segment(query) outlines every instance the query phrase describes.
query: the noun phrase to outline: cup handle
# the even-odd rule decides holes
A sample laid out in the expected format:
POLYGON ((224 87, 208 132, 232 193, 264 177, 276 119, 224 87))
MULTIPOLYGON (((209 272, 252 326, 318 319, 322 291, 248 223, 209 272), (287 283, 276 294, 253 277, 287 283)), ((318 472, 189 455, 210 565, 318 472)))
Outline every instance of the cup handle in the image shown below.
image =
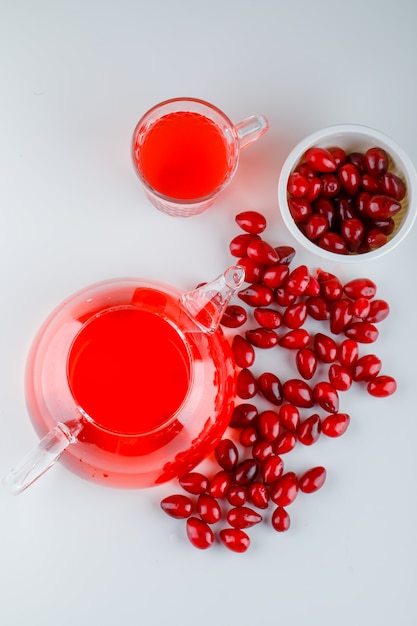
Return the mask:
POLYGON ((58 423, 52 430, 48 432, 20 463, 10 470, 3 480, 3 485, 11 494, 16 495, 20 493, 30 486, 50 468, 54 465, 66 448, 72 443, 76 442, 76 434, 63 423, 58 423))
POLYGON ((257 140, 268 130, 269 126, 268 120, 262 115, 254 115, 245 119, 236 125, 235 126, 238 136, 240 149, 242 150, 257 140))

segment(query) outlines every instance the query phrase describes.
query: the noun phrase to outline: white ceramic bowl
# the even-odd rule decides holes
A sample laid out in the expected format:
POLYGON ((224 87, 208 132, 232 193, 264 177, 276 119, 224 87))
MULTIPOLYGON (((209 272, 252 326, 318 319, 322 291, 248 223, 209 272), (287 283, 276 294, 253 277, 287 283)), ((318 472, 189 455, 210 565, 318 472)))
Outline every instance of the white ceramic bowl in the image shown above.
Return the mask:
POLYGON ((305 248, 313 253, 329 260, 344 263, 354 263, 360 261, 375 259, 389 252, 401 242, 410 230, 415 220, 417 213, 417 174, 414 165, 402 148, 386 135, 366 126, 350 124, 343 124, 329 127, 311 134, 296 145, 287 158, 281 170, 278 186, 278 200, 281 213, 285 224, 296 240, 305 248), (402 202, 402 208, 395 217, 396 226, 393 233, 389 237, 387 243, 381 247, 365 253, 340 254, 327 251, 308 239, 293 220, 287 203, 287 183, 289 176, 302 159, 307 149, 314 146, 328 148, 335 146, 340 147, 349 153, 354 152, 365 152, 369 148, 377 146, 383 148, 390 157, 390 171, 401 177, 406 184, 407 192, 402 202))

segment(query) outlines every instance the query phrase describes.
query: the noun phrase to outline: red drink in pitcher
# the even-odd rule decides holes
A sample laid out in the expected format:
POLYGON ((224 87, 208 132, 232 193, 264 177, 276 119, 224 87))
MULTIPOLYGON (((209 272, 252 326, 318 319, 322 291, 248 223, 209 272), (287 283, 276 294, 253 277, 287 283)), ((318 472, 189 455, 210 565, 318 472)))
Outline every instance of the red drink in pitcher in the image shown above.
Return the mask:
POLYGON ((162 426, 178 411, 187 395, 190 378, 190 357, 183 340, 176 330, 162 317, 135 307, 118 307, 99 314, 86 323, 77 335, 70 350, 68 361, 68 379, 74 398, 85 414, 101 427, 114 433, 133 434, 149 433, 162 426))
MULTIPOLYGON (((140 162, 136 164, 140 168, 143 177, 152 188, 165 196, 181 200, 189 200, 206 197, 220 187, 229 176, 233 163, 228 161, 228 147, 219 126, 207 117, 199 113, 188 111, 168 113, 153 123, 144 135, 140 151, 140 162)), ((134 154, 139 154, 139 150, 133 149, 134 154)))
MULTIPOLYGON (((38 332, 28 356, 26 372, 26 399, 32 421, 42 441, 34 462, 30 462, 30 479, 33 466, 35 475, 39 464, 42 470, 57 458, 78 474, 91 480, 114 487, 138 488, 161 483, 181 475, 206 457, 223 434, 233 407, 235 387, 235 367, 229 345, 220 328, 206 332, 207 307, 199 314, 200 297, 205 305, 206 298, 197 290, 183 294, 174 288, 150 281, 133 279, 120 279, 99 283, 74 294, 52 313, 38 332), (193 304, 197 307, 196 316, 190 311, 193 304), (181 299, 187 296, 187 309, 181 299)), ((26 487, 28 473, 24 466, 10 481, 15 491, 26 487)))

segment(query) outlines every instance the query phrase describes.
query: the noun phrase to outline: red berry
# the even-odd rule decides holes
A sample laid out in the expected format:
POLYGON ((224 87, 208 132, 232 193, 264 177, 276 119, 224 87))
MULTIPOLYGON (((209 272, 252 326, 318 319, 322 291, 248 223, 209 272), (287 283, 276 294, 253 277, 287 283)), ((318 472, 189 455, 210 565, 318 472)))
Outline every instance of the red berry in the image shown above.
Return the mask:
POLYGON ((386 244, 388 239, 386 234, 381 230, 377 228, 374 228, 367 231, 364 240, 364 245, 371 250, 379 248, 386 244))
POLYGON ((237 553, 243 553, 249 548, 250 544, 250 538, 243 530, 234 528, 225 528, 220 531, 219 536, 222 543, 230 550, 237 553))
POLYGON ((264 372, 259 376, 257 380, 258 388, 262 394, 268 401, 277 406, 281 405, 283 398, 283 389, 282 384, 279 378, 274 374, 270 372, 264 372))
POLYGON ((265 485, 269 485, 273 483, 283 474, 284 468, 284 464, 282 460, 279 455, 274 455, 265 460, 262 465, 262 479, 265 485))
POLYGON ((276 504, 282 507, 288 506, 290 504, 294 501, 298 493, 299 488, 297 476, 293 471, 284 474, 271 486, 270 493, 271 500, 276 504))
POLYGON ((345 151, 341 148, 337 146, 331 146, 333 147, 328 148, 328 150, 332 155, 336 163, 337 168, 338 167, 344 163, 345 163, 347 156, 345 151))
POLYGON ((275 264, 279 261, 279 257, 276 251, 272 246, 262 239, 259 239, 252 241, 248 244, 246 253, 248 257, 258 264, 263 266, 267 266, 275 264))
POLYGON ((256 426, 247 426, 240 430, 239 439, 242 446, 247 447, 252 447, 259 439, 259 435, 258 430, 256 426))
POLYGON ((279 341, 279 338, 276 332, 272 329, 261 327, 260 328, 249 330, 244 334, 248 342, 254 346, 263 349, 269 349, 277 345, 279 341))
POLYGON ((304 198, 297 198, 288 198, 288 204, 289 210, 293 219, 295 223, 300 224, 304 223, 312 214, 312 208, 311 203, 304 198))
POLYGON ((333 229, 336 224, 336 217, 335 208, 333 203, 331 199, 327 197, 319 196, 312 204, 314 213, 322 216, 326 219, 329 229, 333 229))
POLYGON ((312 493, 316 491, 322 487, 326 479, 326 469, 322 466, 318 466, 311 468, 302 474, 302 476, 298 478, 299 486, 300 490, 305 493, 312 493))
POLYGON ((292 432, 296 432, 300 423, 300 413, 297 407, 291 404, 283 404, 279 410, 279 418, 281 423, 283 427, 292 432))
POLYGON ((286 432, 279 436, 275 444, 274 448, 275 454, 280 455, 285 454, 289 452, 295 447, 297 440, 295 434, 291 432, 286 432))
POLYGON ((231 328, 236 328, 241 326, 245 323, 247 319, 247 315, 245 309, 238 305, 229 305, 225 310, 221 319, 221 324, 226 327, 231 328))
MULTIPOLYGON (((338 225, 342 225, 346 221, 355 217, 356 217, 356 212, 353 204, 349 198, 343 196, 335 199, 335 206, 337 221, 338 225)), ((343 235, 342 231, 341 226, 339 226, 339 233, 343 235)))
POLYGON ((256 380, 252 372, 248 368, 244 368, 237 374, 236 381, 236 393, 239 398, 244 399, 249 399, 255 396, 257 392, 257 387, 256 380))
POLYGON ((262 440, 258 440, 260 441, 255 442, 252 448, 252 457, 259 461, 263 461, 274 454, 274 448, 271 442, 266 441, 262 440))
POLYGON ((275 300, 280 306, 287 307, 295 302, 297 298, 297 296, 287 291, 284 286, 279 288, 275 289, 274 294, 275 300))
POLYGON ((345 335, 349 338, 354 340, 360 343, 373 343, 378 338, 379 332, 375 326, 369 322, 365 321, 358 322, 354 322, 348 325, 344 331, 345 335))
POLYGON ((214 542, 214 536, 213 532, 207 523, 195 517, 188 517, 186 524, 186 529, 187 535, 189 540, 193 546, 199 549, 206 549, 210 547, 214 542))
POLYGON ((243 506, 247 502, 248 498, 248 492, 246 487, 237 485, 231 485, 227 492, 226 497, 228 502, 233 506, 243 506))
POLYGON ((261 282, 264 269, 264 266, 257 263, 252 259, 246 256, 239 259, 237 263, 244 271, 245 276, 244 279, 246 283, 257 283, 261 282))
POLYGON ((291 246, 286 246, 283 245, 275 247, 275 249, 278 254, 280 261, 280 263, 288 265, 291 263, 296 253, 295 249, 291 246))
POLYGON ((305 197, 310 203, 314 201, 318 197, 320 193, 322 188, 322 184, 320 178, 316 176, 311 176, 308 180, 308 188, 305 197))
POLYGON ((325 410, 332 413, 337 413, 339 406, 339 399, 337 391, 328 381, 323 381, 319 382, 314 386, 313 391, 315 401, 325 410))
POLYGON ((365 158, 363 153, 359 152, 354 152, 347 154, 346 158, 347 162, 354 164, 357 168, 360 173, 364 173, 365 169, 365 158))
POLYGON ((249 507, 245 507, 235 507, 229 510, 227 517, 227 522, 234 528, 245 529, 254 526, 262 521, 262 515, 249 507))
POLYGON ((382 185, 381 179, 375 177, 368 173, 364 173, 361 177, 361 189, 362 189, 371 194, 376 194, 380 193, 382 185))
POLYGON ((272 289, 262 284, 256 283, 252 284, 246 288, 239 291, 237 295, 242 300, 248 305, 253 307, 266 306, 270 305, 273 299, 273 293, 272 289))
POLYGON ((406 188, 404 182, 396 175, 390 172, 386 172, 382 177, 381 182, 381 189, 382 193, 393 198, 398 201, 402 201, 406 194, 406 188))
POLYGON ((219 504, 215 498, 210 495, 206 494, 201 494, 198 498, 197 502, 196 509, 201 519, 208 524, 213 524, 219 521, 221 517, 221 509, 219 504))
POLYGON ((305 196, 308 190, 309 186, 309 182, 306 176, 305 176, 299 172, 295 171, 289 175, 287 186, 287 191, 291 196, 299 198, 305 196))
POLYGON ((244 486, 248 485, 254 481, 257 475, 258 471, 258 462, 254 459, 246 459, 240 462, 234 471, 233 478, 236 484, 240 486, 244 486))
POLYGON ((312 389, 305 381, 298 379, 288 379, 283 385, 283 393, 286 400, 297 407, 305 408, 309 408, 314 405, 314 401, 312 389))
POLYGON ((308 286, 310 280, 310 276, 309 271, 306 265, 300 265, 291 271, 285 283, 285 289, 291 294, 297 296, 302 295, 308 286))
POLYGON ((374 228, 379 229, 384 235, 388 236, 394 232, 396 226, 395 222, 393 218, 387 218, 383 219, 377 219, 373 220, 373 224, 374 228))
POLYGON ((306 220, 305 227, 305 233, 308 238, 312 241, 319 239, 328 229, 328 222, 326 218, 322 215, 314 213, 306 220))
POLYGON ((221 470, 215 474, 212 478, 210 482, 207 490, 208 494, 216 498, 223 498, 225 495, 231 484, 232 480, 231 474, 225 471, 226 470, 221 470))
POLYGON ((290 527, 290 517, 286 509, 282 506, 277 506, 274 510, 271 517, 271 523, 273 528, 278 532, 283 532, 287 531, 290 527))
POLYGON ((364 297, 360 297, 352 303, 352 310, 353 316, 358 318, 363 319, 367 318, 370 310, 370 300, 364 297))
POLYGON ((365 278, 358 278, 350 281, 344 285, 344 293, 350 298, 354 300, 358 299, 360 297, 365 297, 369 299, 374 297, 377 289, 375 283, 369 279, 365 278))
POLYGON ((382 362, 377 356, 373 354, 369 354, 361 357, 355 363, 352 369, 352 377, 355 382, 368 381, 377 376, 380 372, 382 366, 382 362))
POLYGON ((301 302, 299 303, 295 303, 287 307, 283 315, 282 319, 286 326, 291 329, 296 329, 301 327, 304 323, 307 317, 308 312, 306 302, 301 302))
POLYGON ((310 347, 305 347, 298 350, 296 354, 296 365, 299 372, 302 377, 307 380, 311 379, 314 375, 316 371, 317 367, 318 361, 316 353, 310 347))
POLYGON ((242 368, 246 368, 252 366, 254 362, 255 358, 255 352, 253 347, 246 339, 239 335, 235 335, 232 341, 231 347, 233 355, 236 365, 242 368))
POLYGON ((337 356, 337 345, 335 341, 329 336, 325 335, 322 333, 316 333, 314 337, 314 349, 317 356, 319 360, 323 362, 328 363, 334 362, 337 356))
POLYGON ((353 317, 352 302, 346 298, 342 298, 333 303, 330 313, 330 329, 333 334, 338 334, 342 332, 351 322, 353 317))
POLYGON ((358 343, 352 339, 346 339, 340 343, 338 349, 338 358, 341 365, 349 369, 356 361, 358 357, 359 351, 358 343))
POLYGON ((248 403, 242 403, 234 407, 229 425, 234 428, 242 428, 249 425, 254 423, 256 420, 258 415, 258 411, 256 407, 252 404, 248 403))
POLYGON ((260 482, 255 482, 248 486, 248 492, 249 500, 252 504, 258 508, 265 509, 269 506, 269 492, 267 487, 264 483, 260 482))
POLYGON ((303 162, 304 163, 299 163, 296 167, 294 171, 298 172, 299 173, 309 180, 311 180, 315 175, 315 174, 314 170, 305 163, 303 162))
POLYGON ((348 427, 350 422, 350 418, 348 414, 344 413, 335 413, 330 415, 329 415, 322 421, 321 428, 322 433, 329 437, 338 437, 345 433, 348 427))
POLYGON ((379 299, 375 299, 370 301, 370 305, 369 312, 365 320, 371 323, 378 323, 382 321, 388 317, 390 311, 388 303, 386 301, 379 299))
POLYGON ((342 186, 343 190, 347 192, 351 196, 355 196, 359 190, 360 182, 360 174, 358 168, 354 164, 350 163, 345 163, 338 168, 337 174, 342 186))
POLYGON ((235 220, 239 227, 249 233, 255 234, 259 234, 264 231, 267 225, 266 218, 261 214, 255 211, 244 211, 235 216, 235 220))
POLYGON ((320 285, 318 279, 314 276, 310 275, 309 283, 308 283, 307 287, 304 292, 303 296, 316 296, 320 295, 320 285))
POLYGON ((254 309, 253 314, 255 319, 263 328, 272 329, 276 329, 280 327, 282 323, 282 316, 280 312, 276 310, 271 308, 258 307, 254 309))
POLYGON ((355 217, 351 217, 343 221, 341 225, 340 230, 342 236, 345 241, 348 248, 350 252, 357 252, 363 240, 365 232, 365 228, 363 222, 359 219, 355 217))
POLYGON ((304 156, 306 164, 312 169, 317 172, 334 172, 337 167, 335 159, 333 155, 330 151, 323 148, 316 147, 312 147, 306 151, 304 156))
POLYGON ((317 276, 320 286, 320 291, 323 298, 327 301, 333 302, 340 299, 343 293, 343 288, 341 282, 335 275, 318 269, 317 276))
POLYGON ((198 495, 203 493, 207 490, 209 483, 208 478, 201 473, 197 472, 189 472, 182 476, 179 480, 179 482, 182 488, 192 494, 198 495))
POLYGON ((311 296, 307 298, 306 302, 308 314, 314 319, 319 321, 323 321, 329 319, 331 315, 331 310, 328 302, 327 302, 320 296, 311 296))
POLYGON ((321 431, 321 425, 320 418, 318 414, 314 414, 304 420, 300 425, 297 431, 297 436, 299 441, 303 444, 309 446, 316 442, 319 438, 321 431))
POLYGON ((324 173, 321 177, 321 181, 322 185, 321 194, 322 196, 327 197, 334 198, 339 194, 341 186, 338 178, 335 174, 331 173, 324 173))
POLYGON ((270 409, 266 409, 259 414, 257 422, 257 427, 261 436, 265 440, 269 442, 275 441, 278 437, 280 433, 280 421, 278 413, 270 409))
POLYGON ((263 271, 262 278, 264 284, 268 287, 273 289, 283 286, 289 274, 289 266, 285 264, 280 261, 280 262, 273 265, 269 266, 263 271))
POLYGON ((326 232, 319 238, 318 243, 319 247, 327 251, 338 254, 348 254, 348 248, 346 243, 342 236, 335 232, 326 232))
POLYGON ((364 164, 367 171, 370 175, 376 178, 380 178, 382 176, 387 172, 389 164, 389 159, 387 153, 382 148, 376 147, 372 147, 365 152, 364 159, 364 164))
POLYGON ((224 470, 229 471, 234 470, 238 462, 238 450, 236 446, 232 440, 227 438, 223 438, 217 445, 214 451, 217 462, 224 470))
POLYGON ((193 503, 190 498, 184 495, 178 494, 168 496, 163 499, 160 504, 163 511, 172 517, 177 518, 188 518, 192 513, 194 508, 193 503))
POLYGON ((380 375, 368 382, 367 389, 368 393, 373 396, 378 397, 387 397, 391 395, 395 392, 397 388, 397 384, 394 378, 390 376, 384 375, 380 375))
POLYGON ((311 337, 309 333, 304 329, 300 328, 296 328, 296 329, 289 331, 280 337, 279 342, 278 342, 280 346, 288 349, 299 350, 299 349, 307 346, 310 342, 311 337))
POLYGON ((229 245, 229 250, 232 256, 239 258, 247 256, 247 247, 250 242, 261 238, 257 235, 246 233, 238 235, 232 239, 229 245))
POLYGON ((349 370, 345 367, 339 364, 333 363, 329 369, 329 380, 331 384, 336 390, 341 391, 347 391, 351 387, 352 383, 352 376, 349 370))
POLYGON ((367 191, 361 191, 355 198, 354 206, 356 210, 357 217, 363 221, 368 221, 368 216, 366 211, 366 207, 371 196, 371 193, 367 191))

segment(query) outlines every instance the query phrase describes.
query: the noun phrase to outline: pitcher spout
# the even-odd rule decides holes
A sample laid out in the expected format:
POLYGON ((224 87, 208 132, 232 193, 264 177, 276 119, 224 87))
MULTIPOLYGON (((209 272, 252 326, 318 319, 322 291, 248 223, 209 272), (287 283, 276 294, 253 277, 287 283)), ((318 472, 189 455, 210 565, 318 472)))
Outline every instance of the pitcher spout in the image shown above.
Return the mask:
POLYGON ((181 302, 188 314, 202 331, 208 333, 213 333, 217 330, 224 312, 232 297, 242 285, 245 277, 244 269, 239 266, 231 266, 222 274, 212 281, 204 284, 182 295, 181 302))

